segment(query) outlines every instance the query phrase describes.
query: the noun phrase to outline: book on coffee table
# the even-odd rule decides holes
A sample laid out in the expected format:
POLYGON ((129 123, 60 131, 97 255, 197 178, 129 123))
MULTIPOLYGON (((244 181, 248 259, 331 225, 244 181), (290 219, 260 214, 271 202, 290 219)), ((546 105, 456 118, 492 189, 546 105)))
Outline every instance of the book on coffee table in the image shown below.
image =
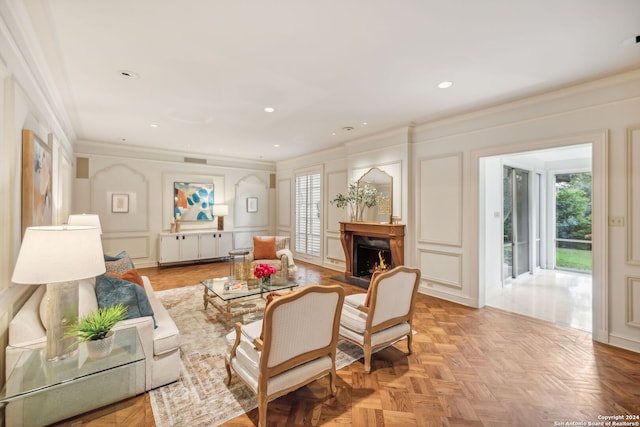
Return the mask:
POLYGON ((242 280, 236 280, 232 281, 228 281, 224 283, 223 290, 226 293, 232 293, 237 292, 239 293, 248 291, 248 285, 246 281, 242 280))

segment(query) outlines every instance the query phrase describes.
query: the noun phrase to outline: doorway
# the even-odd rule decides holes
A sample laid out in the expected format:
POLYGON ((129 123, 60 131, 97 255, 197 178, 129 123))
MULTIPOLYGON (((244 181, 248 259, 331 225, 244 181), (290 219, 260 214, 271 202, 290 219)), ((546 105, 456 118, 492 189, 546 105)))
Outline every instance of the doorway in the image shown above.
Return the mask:
MULTIPOLYGON (((592 145, 579 145, 571 148, 565 147, 500 155, 483 160, 483 181, 485 194, 491 192, 490 187, 497 177, 490 169, 499 170, 497 176, 502 179, 502 196, 499 201, 502 218, 501 226, 497 231, 501 233, 502 263, 500 279, 490 285, 491 273, 485 273, 485 300, 487 305, 556 323, 560 326, 567 326, 589 331, 593 330, 593 282, 590 271, 556 270, 556 224, 555 177, 558 171, 565 175, 577 170, 591 170, 592 158, 592 145)), ((485 272, 489 271, 489 264, 496 260, 489 252, 484 258, 485 272)), ((493 231, 486 231, 481 247, 488 248, 492 246, 488 241, 493 231)), ((497 203, 494 195, 485 195, 484 202, 488 204, 497 203)))

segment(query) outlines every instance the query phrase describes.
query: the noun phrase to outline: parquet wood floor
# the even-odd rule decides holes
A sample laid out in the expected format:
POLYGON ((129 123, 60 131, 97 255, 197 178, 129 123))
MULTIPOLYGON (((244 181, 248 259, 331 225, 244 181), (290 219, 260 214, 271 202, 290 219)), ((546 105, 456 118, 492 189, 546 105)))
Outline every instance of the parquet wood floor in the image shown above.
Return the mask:
MULTIPOLYGON (((640 422, 640 354, 593 342, 588 332, 559 328, 553 324, 490 308, 475 309, 419 294, 414 321, 414 354, 405 356, 406 344, 401 343, 374 354, 371 375, 364 374, 362 360, 338 371, 338 393, 333 397, 328 394, 328 383, 326 378, 269 403, 268 416, 270 426, 552 426, 585 425, 602 421, 606 426, 603 416, 637 417, 626 422, 640 422)), ((59 425, 88 425, 95 427, 120 425, 147 427, 155 426, 147 394, 59 425)), ((195 266, 143 269, 142 273, 149 276, 156 290, 193 285, 203 278, 227 274, 227 263, 214 263, 195 266)), ((337 272, 298 262, 299 274, 311 281, 328 284, 337 272)), ((257 409, 224 424, 225 427, 256 426, 257 409)), ((348 293, 361 292, 359 288, 343 284, 348 293)))

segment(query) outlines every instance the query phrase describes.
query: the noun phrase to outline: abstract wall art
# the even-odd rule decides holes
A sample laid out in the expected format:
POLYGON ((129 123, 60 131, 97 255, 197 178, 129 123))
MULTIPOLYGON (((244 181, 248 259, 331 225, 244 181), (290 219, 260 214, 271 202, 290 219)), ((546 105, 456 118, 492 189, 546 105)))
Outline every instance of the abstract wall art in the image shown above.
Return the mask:
POLYGON ((53 217, 52 168, 52 149, 32 131, 24 129, 22 135, 22 231, 31 226, 51 225, 53 217))
POLYGON ((212 208, 214 200, 214 187, 213 183, 200 183, 174 182, 174 217, 183 221, 213 221, 213 215, 212 208))

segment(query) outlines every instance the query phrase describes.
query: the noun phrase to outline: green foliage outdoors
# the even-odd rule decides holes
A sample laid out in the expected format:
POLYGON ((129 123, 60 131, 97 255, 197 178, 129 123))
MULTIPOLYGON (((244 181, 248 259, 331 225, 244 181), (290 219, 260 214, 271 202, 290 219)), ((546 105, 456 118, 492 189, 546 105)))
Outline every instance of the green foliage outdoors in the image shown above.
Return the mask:
MULTIPOLYGON (((556 216, 557 238, 566 239, 590 240, 591 230, 592 211, 591 200, 591 173, 577 173, 573 174, 559 175, 556 185, 556 216), (561 181, 561 177, 564 177, 564 181, 561 181)), ((580 249, 587 249, 586 246, 580 249)))
POLYGON ((562 248, 557 248, 556 253, 556 261, 557 267, 566 268, 589 271, 592 271, 592 252, 589 250, 585 250, 562 248))
POLYGON ((74 336, 79 338, 78 342, 83 342, 104 339, 107 334, 117 322, 126 319, 127 315, 127 308, 120 304, 113 306, 102 308, 88 314, 84 317, 80 319, 80 321, 69 326, 66 331, 66 336, 74 336))

